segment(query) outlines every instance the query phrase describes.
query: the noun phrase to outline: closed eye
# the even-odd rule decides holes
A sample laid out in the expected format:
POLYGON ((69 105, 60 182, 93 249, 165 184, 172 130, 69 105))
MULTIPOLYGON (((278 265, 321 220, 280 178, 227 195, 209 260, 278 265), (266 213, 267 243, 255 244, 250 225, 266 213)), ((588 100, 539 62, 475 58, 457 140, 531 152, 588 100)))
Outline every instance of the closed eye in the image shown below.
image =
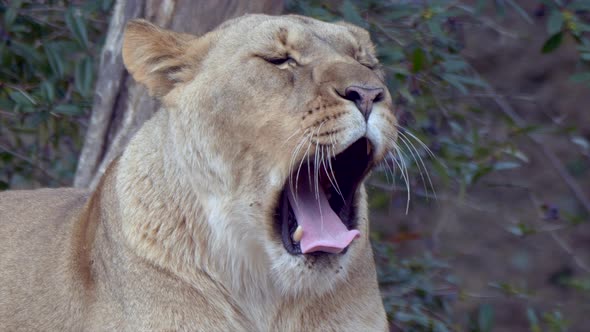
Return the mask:
POLYGON ((359 61, 360 64, 370 69, 371 70, 373 70, 377 68, 377 65, 375 64, 370 64, 365 62, 361 62, 359 61))
POLYGON ((267 62, 274 65, 280 69, 284 69, 288 67, 293 67, 297 65, 297 61, 287 54, 283 55, 259 55, 259 57, 263 59, 267 62))
POLYGON ((275 58, 265 58, 266 61, 272 64, 279 66, 285 64, 290 61, 294 61, 291 57, 285 56, 287 57, 275 58))

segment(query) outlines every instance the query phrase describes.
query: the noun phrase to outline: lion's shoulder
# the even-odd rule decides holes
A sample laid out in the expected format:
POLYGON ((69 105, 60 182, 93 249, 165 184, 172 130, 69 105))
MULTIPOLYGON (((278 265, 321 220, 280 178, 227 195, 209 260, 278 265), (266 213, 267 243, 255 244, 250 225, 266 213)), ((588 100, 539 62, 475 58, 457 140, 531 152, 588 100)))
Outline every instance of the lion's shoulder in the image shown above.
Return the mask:
POLYGON ((88 198, 90 194, 89 190, 70 188, 60 188, 58 189, 18 190, 8 191, 0 193, 0 219, 26 219, 27 214, 32 218, 40 218, 47 217, 55 213, 56 210, 69 210, 82 207, 84 203, 88 198))

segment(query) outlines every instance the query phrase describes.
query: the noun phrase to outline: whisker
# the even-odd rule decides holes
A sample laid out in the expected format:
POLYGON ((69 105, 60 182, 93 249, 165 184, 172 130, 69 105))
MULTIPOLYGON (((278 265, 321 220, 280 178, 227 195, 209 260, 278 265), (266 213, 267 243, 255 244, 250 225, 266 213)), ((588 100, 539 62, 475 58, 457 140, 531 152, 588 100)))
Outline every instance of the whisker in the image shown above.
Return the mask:
MULTIPOLYGON (((315 142, 316 146, 314 154, 314 167, 315 189, 315 193, 316 199, 319 203, 319 158, 318 152, 319 148, 319 142, 316 137, 315 142)), ((323 121, 318 127, 317 131, 315 136, 317 137, 318 136, 322 126, 326 121, 323 121)))
POLYGON ((384 168, 384 172, 386 176, 386 180, 389 184, 389 177, 391 176, 392 181, 390 182, 394 185, 392 186, 395 186, 396 180, 395 175, 396 177, 395 168, 395 167, 391 166, 387 158, 382 161, 382 164, 384 168))
MULTIPOLYGON (((304 158, 301 158, 301 160, 299 164, 296 176, 295 193, 295 198, 296 204, 298 201, 298 187, 300 171, 304 161, 309 158, 308 157, 309 149, 311 148, 312 140, 312 133, 310 132, 308 136, 308 140, 309 142, 305 153, 304 154, 304 158)), ((310 173, 309 167, 309 163, 307 163, 308 165, 308 180, 309 178, 309 171, 310 173)), ((311 182, 310 185, 311 187, 311 182)))
MULTIPOLYGON (((337 180, 335 174, 333 170, 332 161, 331 163, 332 158, 330 158, 329 153, 329 151, 327 151, 328 153, 328 159, 329 173, 328 173, 327 169, 326 172, 328 174, 328 178, 329 178, 332 185, 335 189, 336 191, 342 199, 345 204, 345 200, 337 182, 337 180), (329 175, 330 173, 335 181, 333 183, 329 175)), ((334 151, 334 147, 332 145, 332 151, 334 151)))
POLYGON ((296 147, 293 151, 290 162, 289 171, 289 187, 292 193, 296 195, 296 191, 294 191, 293 184, 293 176, 294 166, 293 168, 296 159, 302 147, 305 145, 307 136, 309 134, 309 130, 306 130, 302 135, 299 142, 296 147))
POLYGON ((409 207, 411 199, 411 179, 410 179, 408 167, 406 161, 407 158, 403 152, 398 145, 396 148, 397 153, 400 155, 400 159, 397 161, 400 163, 401 169, 400 168, 401 173, 405 175, 405 179, 406 187, 408 192, 407 195, 406 213, 407 215, 409 211, 409 207))
POLYGON ((395 126, 399 129, 398 133, 402 132, 408 135, 418 142, 427 152, 433 159, 439 160, 436 156, 426 144, 419 138, 410 131, 402 126, 398 125, 400 124, 395 124, 395 126))
MULTIPOLYGON (((408 142, 405 136, 401 135, 400 137, 399 135, 399 139, 409 151, 416 165, 424 187, 425 192, 428 192, 426 185, 426 181, 423 174, 422 169, 422 167, 418 160, 416 156, 417 153, 419 158, 420 157, 418 152, 416 149, 416 155, 414 152, 412 148, 408 142)), ((427 171, 424 165, 424 169, 426 173, 427 171)))
MULTIPOLYGON (((301 131, 301 128, 298 128, 295 132, 286 139, 281 145, 281 147, 285 147, 283 146, 291 139, 299 132, 301 131)), ((308 131, 307 129, 306 132, 308 131)))
POLYGON ((339 187, 333 168, 331 160, 336 158, 336 152, 335 154, 336 148, 336 143, 335 138, 332 134, 330 135, 329 135, 331 143, 331 147, 332 157, 329 158, 329 164, 331 173, 334 179, 334 186, 337 192, 343 201, 343 203, 346 203, 345 199, 343 196, 342 191, 339 187))
MULTIPOLYGON (((409 211, 409 206, 411 199, 411 191, 409 182, 409 178, 404 170, 408 171, 407 170, 402 164, 401 162, 397 160, 395 156, 390 152, 389 153, 389 154, 391 158, 398 167, 400 169, 401 175, 406 185, 407 194, 406 215, 409 211)), ((399 153, 399 147, 398 145, 394 143, 394 150, 399 153)))
MULTIPOLYGON (((323 216, 321 203, 320 198, 319 183, 320 161, 319 159, 320 157, 318 153, 319 149, 319 142, 316 138, 316 147, 314 154, 314 160, 315 190, 315 194, 318 205, 320 216, 321 229, 323 232, 323 216)), ((318 127, 316 134, 316 137, 318 136, 322 126, 327 121, 323 121, 318 127)))
MULTIPOLYGON (((431 178, 422 157, 420 155, 418 150, 417 149, 405 134, 401 132, 397 132, 401 135, 400 137, 401 139, 406 141, 414 150, 418 156, 423 169, 426 174, 427 179, 434 197, 435 197, 436 200, 436 192, 431 178)), ((426 193, 427 192, 426 187, 426 183, 424 183, 425 189, 426 193)), ((424 179, 422 176, 422 181, 424 181, 424 179)), ((419 164, 418 167, 420 167, 419 164)))
MULTIPOLYGON (((320 199, 319 184, 319 178, 320 166, 324 157, 323 154, 323 147, 319 146, 320 147, 320 151, 319 160, 317 164, 316 175, 316 192, 318 203, 318 204, 320 215, 321 230, 323 233, 323 216, 321 203, 320 199)), ((317 152, 317 147, 316 150, 317 152)))

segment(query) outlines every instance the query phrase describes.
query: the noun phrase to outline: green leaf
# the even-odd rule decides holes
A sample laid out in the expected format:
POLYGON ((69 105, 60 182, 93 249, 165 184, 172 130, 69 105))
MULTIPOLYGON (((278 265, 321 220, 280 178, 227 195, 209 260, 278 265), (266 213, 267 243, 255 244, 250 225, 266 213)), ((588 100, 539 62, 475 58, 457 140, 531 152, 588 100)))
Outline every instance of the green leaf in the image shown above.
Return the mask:
POLYGON ((56 106, 53 110, 53 112, 66 115, 81 115, 83 114, 83 110, 79 107, 77 105, 67 104, 61 104, 56 106))
POLYGON ((15 91, 11 91, 9 92, 9 96, 18 106, 23 107, 27 107, 32 106, 36 104, 36 101, 28 94, 25 91, 21 90, 17 90, 15 91))
POLYGON ((468 93, 467 85, 477 86, 482 87, 486 87, 487 83, 476 77, 471 77, 454 74, 447 73, 442 75, 443 80, 449 83, 458 89, 461 93, 466 94, 468 93))
POLYGON ((15 104, 13 100, 10 98, 5 98, 1 93, 0 96, 2 96, 0 99, 0 109, 8 110, 9 111, 13 109, 15 104))
POLYGON ((513 0, 505 0, 516 12, 530 24, 533 24, 534 22, 527 12, 513 0))
POLYGON ((412 72, 415 73, 419 72, 424 68, 426 60, 426 57, 424 51, 420 48, 416 48, 418 49, 415 49, 412 55, 412 72))
POLYGON ((493 165, 494 170, 507 170, 521 167, 521 164, 517 162, 514 162, 506 161, 504 162, 498 162, 494 163, 494 167, 493 165))
POLYGON ((349 22, 362 27, 366 27, 366 23, 362 17, 360 15, 357 7, 349 0, 345 0, 342 4, 340 10, 343 16, 344 20, 345 20, 349 22))
POLYGON ((478 323, 479 331, 484 332, 491 332, 493 327, 494 316, 494 312, 492 306, 488 304, 484 304, 480 306, 478 314, 478 323))
POLYGON ((65 16, 65 20, 66 24, 78 42, 83 48, 87 49, 89 44, 88 39, 86 24, 85 20, 81 13, 79 9, 70 8, 66 11, 65 16))
POLYGON ((577 31, 579 31, 581 33, 585 32, 589 32, 590 30, 590 24, 587 24, 582 22, 578 22, 576 23, 577 27, 577 31))
POLYGON ((380 45, 377 45, 377 51, 379 59, 383 63, 397 63, 404 59, 405 59, 405 55, 400 47, 395 47, 390 44, 384 44, 380 45))
POLYGON ((426 22, 427 25, 430 31, 434 37, 443 42, 448 42, 448 39, 445 34, 441 27, 441 22, 437 20, 431 19, 426 22))
POLYGON ((541 332, 541 329, 539 325, 539 321, 534 309, 529 307, 528 309, 527 307, 527 316, 530 326, 531 332, 541 332))
POLYGON ((404 6, 402 7, 394 9, 396 10, 391 10, 386 13, 384 13, 384 17, 386 20, 393 21, 398 21, 406 18, 411 16, 416 13, 416 9, 410 6, 404 6))
POLYGON ((579 10, 585 10, 590 11, 590 2, 587 0, 577 0, 572 2, 566 7, 569 9, 574 11, 579 10))
POLYGON ((400 322, 410 322, 415 323, 424 327, 428 327, 429 325, 429 320, 427 317, 415 314, 401 312, 397 312, 394 316, 395 320, 399 321, 400 322))
POLYGON ((590 150, 590 143, 588 140, 581 136, 575 136, 571 138, 571 141, 579 146, 584 150, 590 150))
POLYGON ((555 9, 553 10, 552 10, 547 21, 547 30, 549 34, 549 35, 553 35, 561 31, 564 22, 562 13, 559 10, 555 9))
MULTIPOLYGON (((507 148, 509 149, 504 149, 503 152, 522 161, 522 162, 527 163, 529 162, 529 159, 524 152, 514 148, 507 148)), ((530 126, 528 131, 525 132, 532 132, 535 130, 536 126, 530 126)), ((522 129, 524 130, 528 129, 526 127, 522 129)))
POLYGON ((549 8, 553 8, 557 7, 557 3, 556 5, 555 0, 536 0, 539 2, 549 7, 549 8))
POLYGON ((4 14, 4 26, 6 30, 11 31, 11 27, 15 20, 18 14, 18 10, 11 6, 6 9, 6 10, 4 14))
POLYGON ((18 11, 22 5, 22 1, 20 0, 13 0, 8 7, 4 13, 3 22, 4 20, 4 26, 7 30, 12 31, 11 28, 12 25, 16 19, 18 15, 18 11))
POLYGON ((75 86, 77 90, 82 96, 87 97, 90 95, 92 87, 94 77, 93 76, 93 65, 91 57, 85 57, 76 63, 75 70, 75 86))
POLYGON ((484 9, 486 9, 489 2, 488 0, 477 0, 476 6, 475 9, 476 14, 480 14, 482 13, 484 9))
POLYGON ((55 93, 54 84, 49 81, 45 81, 41 83, 40 88, 41 92, 43 96, 47 102, 51 103, 54 101, 55 97, 55 93))
POLYGON ((461 60, 446 60, 441 64, 445 71, 448 72, 458 72, 463 70, 467 68, 467 64, 465 61, 461 60))
POLYGON ((549 53, 553 51, 558 48, 561 44, 563 39, 563 32, 558 32, 549 38, 544 44, 541 51, 545 54, 549 53))
POLYGON ((25 25, 19 24, 13 24, 10 29, 11 32, 16 33, 30 33, 31 31, 30 27, 25 25))
POLYGON ((571 81, 577 83, 581 83, 590 81, 590 72, 580 72, 582 73, 577 73, 570 76, 569 79, 571 81))
POLYGON ((31 62, 41 62, 42 58, 42 57, 36 49, 30 45, 13 40, 10 47, 14 52, 14 53, 31 62))
POLYGON ((53 72, 57 78, 62 78, 64 73, 64 68, 63 57, 59 54, 58 49, 58 45, 52 43, 48 43, 44 48, 47 56, 48 61, 53 72))
POLYGON ((101 7, 102 11, 106 12, 110 10, 112 8, 113 0, 104 0, 102 1, 102 5, 101 7))
POLYGON ((450 84, 462 93, 462 94, 467 95, 469 91, 468 91, 467 87, 458 80, 456 78, 457 75, 445 74, 441 76, 446 82, 450 84))
POLYGON ((493 171, 493 167, 487 166, 481 166, 477 165, 474 172, 471 172, 471 174, 467 174, 466 181, 466 182, 470 184, 474 184, 480 179, 484 176, 492 172, 493 171))
MULTIPOLYGON (((536 229, 522 222, 520 222, 516 225, 507 227, 507 230, 511 233, 517 236, 522 237, 528 236, 536 233, 536 229)), ((508 293, 514 293, 515 289, 510 289, 513 287, 506 284, 505 284, 501 287, 508 293)))

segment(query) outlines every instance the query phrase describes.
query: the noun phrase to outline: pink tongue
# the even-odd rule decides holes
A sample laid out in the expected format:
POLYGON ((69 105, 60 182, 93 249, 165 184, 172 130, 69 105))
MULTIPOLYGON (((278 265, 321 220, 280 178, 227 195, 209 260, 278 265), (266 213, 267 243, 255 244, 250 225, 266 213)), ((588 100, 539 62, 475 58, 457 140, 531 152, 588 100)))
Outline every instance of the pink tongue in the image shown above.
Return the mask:
POLYGON ((289 187, 287 190, 288 198, 298 223, 303 229, 303 234, 300 242, 300 246, 303 254, 320 251, 332 253, 339 253, 343 250, 356 238, 360 236, 359 230, 348 230, 341 220, 332 209, 329 204, 324 191, 319 184, 319 192, 317 196, 315 191, 313 177, 312 181, 308 181, 307 170, 301 169, 300 180, 294 189, 298 192, 296 197, 289 187))

